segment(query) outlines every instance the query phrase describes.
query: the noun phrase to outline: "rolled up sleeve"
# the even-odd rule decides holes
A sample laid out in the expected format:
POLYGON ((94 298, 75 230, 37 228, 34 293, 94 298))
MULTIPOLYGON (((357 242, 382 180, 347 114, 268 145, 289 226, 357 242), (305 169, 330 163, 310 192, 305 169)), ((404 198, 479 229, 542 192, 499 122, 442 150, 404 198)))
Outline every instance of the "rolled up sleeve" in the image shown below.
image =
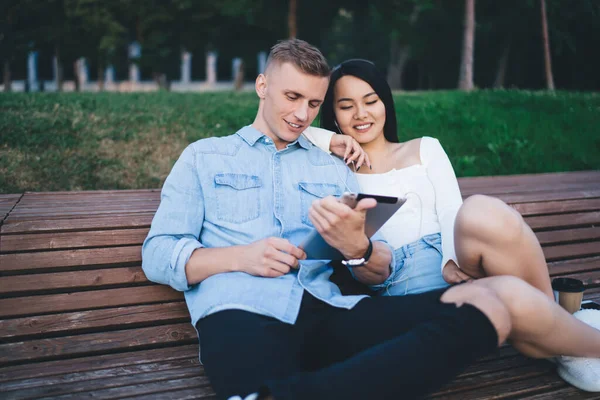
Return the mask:
POLYGON ((168 285, 179 291, 185 291, 190 289, 186 276, 185 267, 195 249, 204 247, 199 240, 204 218, 204 203, 202 190, 196 167, 196 155, 191 144, 184 151, 176 163, 166 180, 161 193, 161 202, 153 219, 150 231, 142 247, 142 267, 148 279, 154 282, 168 285))

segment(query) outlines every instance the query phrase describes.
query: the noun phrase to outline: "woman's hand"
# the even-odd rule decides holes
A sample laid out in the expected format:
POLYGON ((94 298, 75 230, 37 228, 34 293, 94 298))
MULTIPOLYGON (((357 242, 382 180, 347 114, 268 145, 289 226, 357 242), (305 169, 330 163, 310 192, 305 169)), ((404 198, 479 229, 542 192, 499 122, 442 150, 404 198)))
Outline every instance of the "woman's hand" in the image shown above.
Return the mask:
POLYGON ((466 281, 472 280, 473 278, 462 271, 458 266, 453 260, 449 260, 443 269, 442 272, 443 279, 450 284, 457 284, 466 281))
POLYGON ((334 154, 344 159, 344 160, 348 166, 351 162, 355 162, 356 172, 364 164, 370 168, 371 166, 369 158, 367 154, 356 140, 350 136, 342 134, 334 134, 330 143, 330 151, 334 154))

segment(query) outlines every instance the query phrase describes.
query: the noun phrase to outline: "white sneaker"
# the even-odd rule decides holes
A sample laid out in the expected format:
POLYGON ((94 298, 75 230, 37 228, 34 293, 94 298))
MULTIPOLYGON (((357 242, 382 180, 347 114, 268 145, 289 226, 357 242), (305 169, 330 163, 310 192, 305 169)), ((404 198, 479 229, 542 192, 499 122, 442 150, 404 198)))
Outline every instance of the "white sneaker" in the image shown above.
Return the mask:
MULTIPOLYGON (((560 377, 572 385, 582 390, 590 392, 600 392, 600 358, 595 358, 573 357, 563 356, 555 358, 558 365, 557 371, 560 377)), ((572 315, 580 320, 599 330, 600 330, 600 311, 588 309, 579 311, 572 315)))
POLYGON ((253 393, 249 395, 242 399, 242 397, 240 396, 235 396, 229 397, 229 399, 227 400, 256 400, 258 397, 258 393, 253 393))

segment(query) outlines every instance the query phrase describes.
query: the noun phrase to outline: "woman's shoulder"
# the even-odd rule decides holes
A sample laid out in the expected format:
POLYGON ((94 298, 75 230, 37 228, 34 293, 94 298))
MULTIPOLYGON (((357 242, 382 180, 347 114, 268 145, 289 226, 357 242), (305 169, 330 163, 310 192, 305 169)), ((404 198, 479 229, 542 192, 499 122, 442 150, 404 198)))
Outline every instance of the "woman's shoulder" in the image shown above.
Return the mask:
POLYGON ((406 161, 407 160, 412 159, 414 163, 425 164, 432 156, 441 151, 443 151, 442 147, 438 139, 427 136, 413 139, 397 144, 397 147, 394 151, 397 159, 406 161))

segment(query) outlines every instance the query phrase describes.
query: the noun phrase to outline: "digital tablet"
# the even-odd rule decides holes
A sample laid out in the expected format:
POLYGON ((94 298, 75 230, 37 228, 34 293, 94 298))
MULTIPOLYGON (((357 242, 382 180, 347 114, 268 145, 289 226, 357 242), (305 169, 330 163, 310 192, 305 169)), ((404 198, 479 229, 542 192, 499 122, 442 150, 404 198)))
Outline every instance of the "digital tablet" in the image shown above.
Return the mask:
MULTIPOLYGON (((365 228, 365 233, 369 238, 373 236, 402 205, 406 202, 405 198, 392 197, 359 193, 357 194, 345 193, 339 200, 354 209, 357 202, 365 198, 374 198, 377 202, 377 207, 367 210, 365 228)), ((307 253, 307 259, 328 260, 344 260, 343 255, 336 249, 330 246, 315 229, 309 233, 300 246, 307 253)))

